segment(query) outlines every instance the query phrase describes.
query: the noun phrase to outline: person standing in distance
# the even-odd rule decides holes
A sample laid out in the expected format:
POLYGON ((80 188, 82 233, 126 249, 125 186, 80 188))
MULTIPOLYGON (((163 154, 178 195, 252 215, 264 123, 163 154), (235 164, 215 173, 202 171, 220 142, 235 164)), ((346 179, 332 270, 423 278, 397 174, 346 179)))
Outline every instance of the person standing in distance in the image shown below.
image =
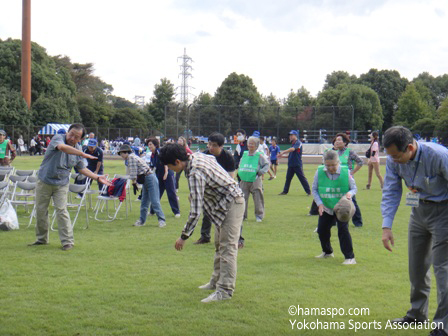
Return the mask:
POLYGON ((428 309, 430 289, 430 266, 433 265, 436 281, 438 297, 438 305, 433 321, 442 327, 434 329, 429 335, 447 336, 448 328, 448 149, 440 145, 432 143, 416 142, 410 130, 402 126, 395 126, 388 129, 384 135, 383 144, 388 154, 381 206, 383 220, 382 227, 382 241, 385 248, 391 252, 394 244, 394 236, 392 232, 392 224, 402 196, 402 180, 409 190, 406 196, 406 205, 413 206, 409 222, 408 245, 409 275, 411 287, 410 299, 411 307, 404 317, 391 320, 392 323, 403 324, 415 324, 425 322, 428 318, 428 309))
POLYGON ((289 133, 289 139, 292 144, 290 148, 279 153, 278 158, 285 157, 288 153, 288 167, 284 189, 279 195, 286 195, 288 194, 291 182, 295 174, 299 179, 307 195, 311 195, 310 187, 308 181, 305 176, 303 171, 302 156, 302 143, 298 139, 298 132, 295 130, 291 130, 289 133))

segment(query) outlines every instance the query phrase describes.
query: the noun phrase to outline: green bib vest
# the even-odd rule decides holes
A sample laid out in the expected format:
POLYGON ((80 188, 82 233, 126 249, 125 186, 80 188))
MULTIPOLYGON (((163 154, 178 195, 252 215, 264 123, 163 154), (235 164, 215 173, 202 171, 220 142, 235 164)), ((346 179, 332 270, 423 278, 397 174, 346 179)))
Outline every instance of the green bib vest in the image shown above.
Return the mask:
POLYGON ((5 139, 3 143, 0 144, 0 159, 4 159, 6 155, 6 151, 9 141, 10 140, 5 139))
POLYGON ((339 178, 336 180, 330 180, 327 176, 326 171, 324 171, 324 165, 318 167, 318 189, 319 195, 324 205, 328 208, 333 209, 340 199, 342 197, 350 190, 349 183, 349 171, 347 166, 341 165, 340 174, 339 178))
POLYGON ((259 163, 259 158, 261 153, 259 152, 254 153, 254 155, 250 156, 249 157, 248 151, 245 151, 242 158, 241 159, 240 164, 238 170, 238 175, 242 181, 249 182, 253 182, 256 180, 258 167, 259 163))

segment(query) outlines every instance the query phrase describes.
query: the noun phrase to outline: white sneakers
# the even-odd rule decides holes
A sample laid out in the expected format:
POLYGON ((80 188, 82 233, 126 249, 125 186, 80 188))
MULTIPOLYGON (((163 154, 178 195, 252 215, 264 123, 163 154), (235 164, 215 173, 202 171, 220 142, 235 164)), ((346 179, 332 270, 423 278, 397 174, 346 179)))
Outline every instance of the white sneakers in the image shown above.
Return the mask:
POLYGON ((158 224, 159 222, 159 228, 162 228, 166 226, 166 222, 162 220, 159 220, 158 224))
POLYGON ((256 222, 260 223, 261 221, 262 223, 262 218, 258 217, 256 217, 256 222))
POLYGON ((176 214, 175 213, 175 218, 180 218, 181 217, 180 213, 176 214))
POLYGON ((345 261, 341 264, 346 265, 352 265, 356 264, 356 262, 355 258, 350 258, 352 259, 345 259, 345 261))
POLYGON ((216 288, 216 286, 209 283, 202 285, 198 287, 199 289, 206 290, 215 290, 216 288))
POLYGON ((334 253, 328 254, 324 252, 323 252, 319 255, 315 257, 320 259, 324 258, 334 258, 334 253))
POLYGON ((137 220, 134 224, 133 226, 143 226, 146 225, 139 220, 137 220))
POLYGON ((207 303, 216 301, 227 300, 231 299, 231 296, 225 292, 223 291, 215 291, 206 298, 200 301, 203 303, 207 303))

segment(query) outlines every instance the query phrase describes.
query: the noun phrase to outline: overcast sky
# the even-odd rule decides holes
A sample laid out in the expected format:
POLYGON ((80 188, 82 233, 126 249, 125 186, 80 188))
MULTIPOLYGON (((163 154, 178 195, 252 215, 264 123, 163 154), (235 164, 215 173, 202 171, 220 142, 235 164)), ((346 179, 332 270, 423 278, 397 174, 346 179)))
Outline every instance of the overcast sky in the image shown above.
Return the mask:
MULTIPOLYGON (((68 55, 73 62, 83 63, 92 62, 95 66, 95 75, 114 87, 114 94, 133 101, 135 95, 145 96, 146 103, 152 95, 155 84, 165 76, 177 87, 181 84, 179 56, 185 51, 193 60, 191 85, 196 96, 202 91, 214 94, 217 88, 232 71, 252 78, 260 93, 267 95, 272 93, 279 98, 285 98, 291 89, 296 90, 303 85, 314 96, 323 88, 326 75, 333 71, 342 70, 358 76, 371 68, 399 70, 400 74, 410 80, 425 71, 437 76, 448 72, 448 0, 223 0, 82 0, 72 1, 50 0, 32 0, 32 40, 45 48, 50 55, 68 55)), ((0 38, 21 38, 21 0, 0 0, 0 38)))

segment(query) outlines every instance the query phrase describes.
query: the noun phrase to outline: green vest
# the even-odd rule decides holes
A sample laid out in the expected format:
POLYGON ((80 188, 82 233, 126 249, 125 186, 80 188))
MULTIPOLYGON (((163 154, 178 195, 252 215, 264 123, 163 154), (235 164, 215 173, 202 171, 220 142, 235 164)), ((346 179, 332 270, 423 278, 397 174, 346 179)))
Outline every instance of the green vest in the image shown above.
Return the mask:
POLYGON ((259 158, 261 153, 259 152, 254 153, 254 155, 250 156, 249 155, 248 151, 245 151, 242 158, 241 159, 238 170, 238 174, 241 180, 247 182, 252 182, 256 181, 259 162, 259 158))
POLYGON ((9 141, 10 140, 5 139, 3 143, 0 144, 0 159, 4 159, 6 155, 6 151, 9 141))
POLYGON ((342 165, 348 166, 348 165, 350 150, 349 148, 346 148, 342 155, 339 156, 341 166, 342 165))
POLYGON ((327 176, 326 171, 324 171, 324 165, 318 167, 318 189, 319 195, 324 205, 328 208, 333 209, 340 199, 342 197, 350 190, 349 183, 349 171, 347 166, 341 165, 339 178, 336 180, 330 180, 327 176))
MULTIPOLYGON (((343 153, 342 155, 339 155, 339 150, 335 149, 326 149, 325 152, 330 151, 328 150, 333 150, 337 152, 339 156, 340 163, 342 165, 348 166, 348 165, 350 150, 349 148, 346 148, 343 153)), ((353 161, 352 163, 352 169, 353 167, 353 161)))

